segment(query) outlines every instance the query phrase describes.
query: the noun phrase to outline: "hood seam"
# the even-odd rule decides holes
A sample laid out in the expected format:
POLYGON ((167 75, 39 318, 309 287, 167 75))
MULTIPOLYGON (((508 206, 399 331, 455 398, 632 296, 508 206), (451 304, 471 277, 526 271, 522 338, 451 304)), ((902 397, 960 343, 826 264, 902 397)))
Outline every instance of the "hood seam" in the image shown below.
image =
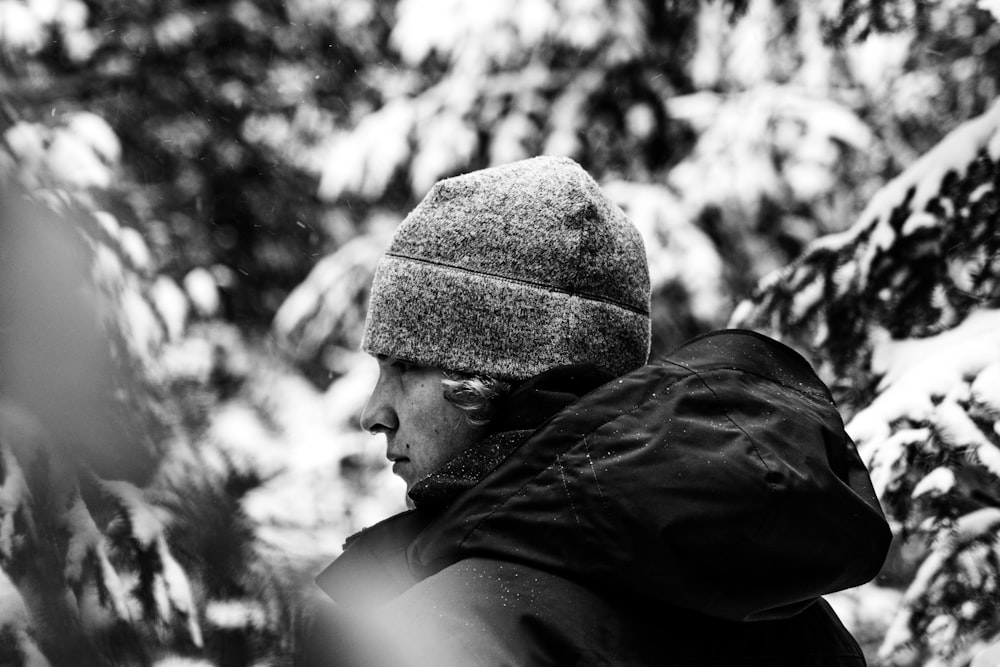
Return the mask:
MULTIPOLYGON (((771 469, 762 455, 754 438, 745 430, 741 424, 731 417, 723 402, 719 397, 712 385, 707 382, 698 371, 674 362, 668 362, 690 371, 712 395, 722 413, 730 423, 738 429, 750 443, 755 453, 767 472, 771 472, 771 469)), ((767 482, 768 489, 773 492, 776 490, 773 482, 767 482)), ((746 371, 731 369, 726 369, 738 373, 743 373, 746 371)), ((782 386, 786 386, 781 383, 776 383, 782 386)), ((749 374, 756 375, 754 372, 749 374)), ((766 378, 766 376, 760 376, 766 378)))

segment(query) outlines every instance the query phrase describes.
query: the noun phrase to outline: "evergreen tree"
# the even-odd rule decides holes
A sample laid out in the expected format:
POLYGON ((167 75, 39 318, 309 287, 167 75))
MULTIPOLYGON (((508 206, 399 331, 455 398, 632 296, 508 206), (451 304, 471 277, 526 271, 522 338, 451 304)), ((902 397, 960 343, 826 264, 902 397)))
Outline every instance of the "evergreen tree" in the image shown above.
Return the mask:
POLYGON ((353 431, 372 372, 357 352, 371 271, 394 226, 438 178, 545 152, 572 156, 588 168, 636 222, 646 240, 654 290, 654 353, 726 321, 734 304, 770 274, 732 321, 778 334, 807 352, 833 386, 899 533, 901 547, 880 583, 907 591, 896 621, 876 627, 886 663, 962 664, 995 637, 996 434, 995 305, 997 114, 1000 8, 986 0, 836 2, 595 0, 567 3, 550 0, 406 0, 163 2, 0 0, 0 172, 15 185, 4 190, 0 269, 0 662, 19 664, 145 664, 184 658, 227 664, 286 661, 294 650, 295 615, 318 564, 335 555, 344 536, 400 507, 379 447, 353 431))
POLYGON ((799 348, 831 383, 848 420, 847 427, 871 472, 875 488, 898 538, 882 582, 907 589, 897 612, 888 627, 878 655, 886 664, 963 665, 1000 639, 1000 621, 996 603, 1000 574, 1000 336, 1000 106, 998 102, 985 114, 959 127, 878 193, 852 228, 818 240, 799 260, 765 280, 758 291, 736 311, 731 324, 766 331, 799 348))

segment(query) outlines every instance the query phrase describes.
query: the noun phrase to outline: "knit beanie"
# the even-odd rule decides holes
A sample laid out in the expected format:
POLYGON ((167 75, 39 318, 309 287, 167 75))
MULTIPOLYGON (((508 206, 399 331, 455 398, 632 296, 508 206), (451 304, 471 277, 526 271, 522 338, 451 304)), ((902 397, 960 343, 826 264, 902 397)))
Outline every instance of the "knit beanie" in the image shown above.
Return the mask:
POLYGON ((439 181, 399 226, 374 276, 362 348, 370 354, 390 356, 425 365, 519 381, 562 364, 591 363, 619 375, 646 363, 650 340, 648 268, 642 238, 624 214, 577 163, 567 158, 536 157, 439 181))

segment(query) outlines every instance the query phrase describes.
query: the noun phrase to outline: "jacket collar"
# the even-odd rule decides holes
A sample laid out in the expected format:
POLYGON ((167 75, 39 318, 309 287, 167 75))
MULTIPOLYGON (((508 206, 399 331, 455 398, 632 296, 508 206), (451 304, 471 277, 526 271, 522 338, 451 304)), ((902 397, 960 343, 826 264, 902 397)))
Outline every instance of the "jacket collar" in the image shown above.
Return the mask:
POLYGON ((493 471, 539 427, 554 415, 586 394, 614 378, 613 374, 591 364, 578 364, 554 368, 528 379, 508 394, 497 407, 496 415, 487 428, 486 436, 472 447, 460 453, 440 468, 415 484, 409 494, 416 507, 435 510, 442 509, 493 471))

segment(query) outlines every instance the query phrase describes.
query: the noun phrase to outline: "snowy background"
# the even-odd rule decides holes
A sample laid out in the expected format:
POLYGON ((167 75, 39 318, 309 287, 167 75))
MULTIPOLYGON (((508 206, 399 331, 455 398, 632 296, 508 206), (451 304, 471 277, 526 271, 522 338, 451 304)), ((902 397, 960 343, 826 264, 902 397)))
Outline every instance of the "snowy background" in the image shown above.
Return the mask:
POLYGON ((6 184, 0 204, 0 664, 262 665, 287 663, 295 648, 298 613, 315 594, 310 578, 337 554, 346 535, 402 509, 402 487, 385 466, 383 444, 356 427, 376 369, 358 350, 371 272, 394 227, 438 178, 543 153, 572 156, 592 173, 642 230, 653 283, 654 355, 700 332, 730 324, 776 335, 804 353, 834 390, 898 537, 876 583, 829 598, 876 665, 1000 664, 1000 212, 1000 4, 995 0, 723 0, 692 2, 641 0, 314 0, 260 1, 0 0, 0 171, 6 184))

